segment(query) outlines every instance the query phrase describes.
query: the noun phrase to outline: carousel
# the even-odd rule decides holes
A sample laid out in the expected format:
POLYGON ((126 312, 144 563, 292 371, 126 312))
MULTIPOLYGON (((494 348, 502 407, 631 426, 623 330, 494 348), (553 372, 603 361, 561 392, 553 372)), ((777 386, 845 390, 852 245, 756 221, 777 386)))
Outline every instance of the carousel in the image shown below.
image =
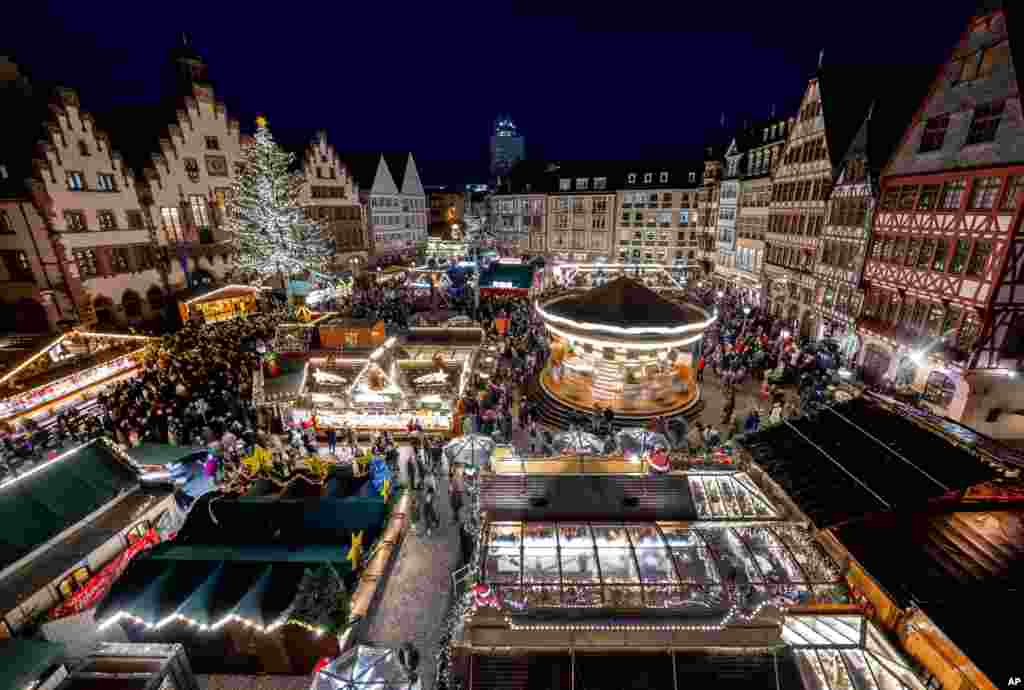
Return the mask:
POLYGON ((563 405, 590 414, 597 408, 610 409, 619 417, 638 419, 683 414, 694 410, 701 398, 694 369, 704 331, 715 318, 699 307, 665 298, 630 277, 619 277, 602 287, 580 294, 557 297, 536 306, 551 341, 551 356, 540 378, 542 391, 563 405))

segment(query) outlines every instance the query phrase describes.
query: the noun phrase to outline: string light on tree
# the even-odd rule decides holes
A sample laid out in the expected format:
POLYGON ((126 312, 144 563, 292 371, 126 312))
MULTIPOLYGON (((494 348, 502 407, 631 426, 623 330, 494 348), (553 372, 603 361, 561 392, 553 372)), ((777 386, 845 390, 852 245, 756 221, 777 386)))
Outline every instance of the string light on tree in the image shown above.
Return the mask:
POLYGON ((327 230, 307 215, 301 204, 301 191, 306 183, 302 174, 289 172, 294 156, 280 148, 271 135, 266 118, 261 116, 256 119, 257 129, 254 140, 243 148, 241 169, 232 186, 232 194, 228 204, 226 229, 232 235, 238 269, 264 276, 277 275, 288 290, 290 274, 309 271, 317 276, 334 256, 334 246, 327 230))

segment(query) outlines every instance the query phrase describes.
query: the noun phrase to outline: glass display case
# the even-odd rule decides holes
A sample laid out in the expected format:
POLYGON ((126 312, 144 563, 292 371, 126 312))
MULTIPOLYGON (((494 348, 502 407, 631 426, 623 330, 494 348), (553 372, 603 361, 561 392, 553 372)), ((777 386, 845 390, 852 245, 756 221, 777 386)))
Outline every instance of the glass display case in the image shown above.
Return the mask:
POLYGON ((494 587, 504 608, 527 609, 568 607, 722 609, 732 605, 739 587, 754 605, 778 598, 781 603, 804 602, 814 597, 818 586, 845 591, 842 579, 823 551, 818 550, 802 555, 804 561, 824 560, 823 565, 808 571, 792 553, 789 546, 767 525, 732 527, 710 523, 687 524, 663 523, 501 523, 491 524, 485 538, 486 550, 482 565, 482 581, 494 587))

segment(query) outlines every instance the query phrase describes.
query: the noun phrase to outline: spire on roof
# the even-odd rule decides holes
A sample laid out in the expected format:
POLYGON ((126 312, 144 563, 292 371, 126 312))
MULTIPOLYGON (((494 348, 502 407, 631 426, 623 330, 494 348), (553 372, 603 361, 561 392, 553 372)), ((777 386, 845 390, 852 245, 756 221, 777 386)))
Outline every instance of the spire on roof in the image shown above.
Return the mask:
POLYGON ((771 105, 770 114, 770 118, 775 119, 776 106, 774 103, 771 105))
POLYGON ((189 46, 189 41, 188 36, 186 32, 182 32, 182 41, 183 47, 188 48, 189 46))
POLYGON ((866 119, 870 121, 872 119, 873 113, 877 100, 878 99, 872 100, 867 114, 866 119))
POLYGON ((724 128, 726 123, 726 116, 724 112, 725 111, 723 111, 720 118, 720 124, 722 128, 724 128))
POLYGON ((818 68, 819 69, 823 68, 823 63, 825 51, 823 47, 819 53, 818 68))

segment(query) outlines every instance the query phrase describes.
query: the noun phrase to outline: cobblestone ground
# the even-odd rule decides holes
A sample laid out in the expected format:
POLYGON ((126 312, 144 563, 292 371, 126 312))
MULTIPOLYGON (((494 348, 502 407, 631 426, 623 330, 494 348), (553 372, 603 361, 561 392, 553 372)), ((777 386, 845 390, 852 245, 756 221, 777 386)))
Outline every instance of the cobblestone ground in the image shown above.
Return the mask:
MULTIPOLYGON (((458 566, 459 550, 458 528, 454 524, 448 497, 447 472, 441 471, 439 478, 439 492, 437 504, 442 525, 428 537, 419 525, 411 528, 403 543, 393 568, 385 583, 385 589, 378 606, 371 614, 366 642, 394 645, 410 642, 420 651, 420 669, 424 690, 429 690, 433 685, 435 673, 435 657, 450 596, 450 573, 458 566)), ((407 482, 403 466, 403 483, 407 482)))

